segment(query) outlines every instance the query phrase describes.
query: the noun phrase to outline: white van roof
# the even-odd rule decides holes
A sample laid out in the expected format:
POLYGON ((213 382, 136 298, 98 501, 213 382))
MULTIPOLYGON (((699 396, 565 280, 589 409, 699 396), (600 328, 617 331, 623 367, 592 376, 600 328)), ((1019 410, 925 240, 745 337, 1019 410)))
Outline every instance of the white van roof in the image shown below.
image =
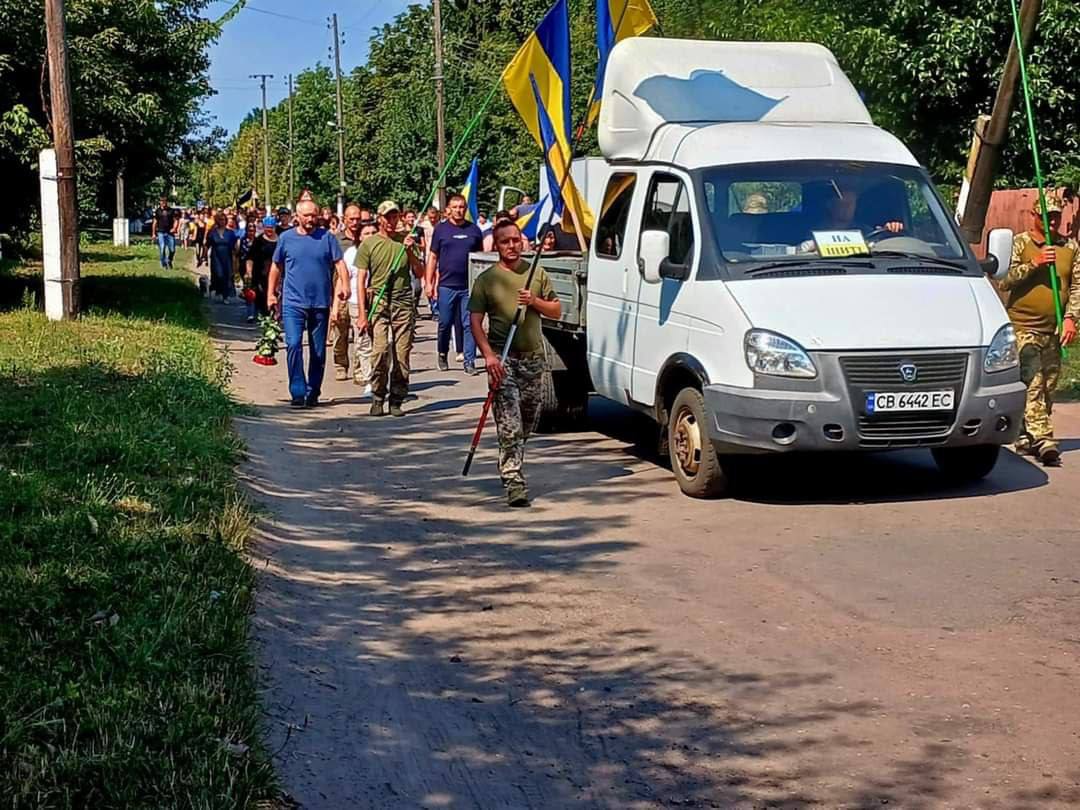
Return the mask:
POLYGON ((626 38, 614 47, 606 70, 598 134, 601 151, 608 160, 644 160, 658 130, 669 123, 696 126, 733 122, 873 124, 868 110, 830 51, 819 44, 803 43, 726 42, 643 37, 626 38))

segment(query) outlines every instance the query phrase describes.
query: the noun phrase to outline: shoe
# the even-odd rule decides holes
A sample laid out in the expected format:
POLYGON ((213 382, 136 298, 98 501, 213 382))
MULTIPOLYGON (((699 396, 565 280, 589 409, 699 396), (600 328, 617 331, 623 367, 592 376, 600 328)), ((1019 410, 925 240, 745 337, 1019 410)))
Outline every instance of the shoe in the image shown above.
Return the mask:
POLYGON ((254 323, 255 321, 255 317, 251 315, 247 316, 246 321, 248 323, 254 323))
POLYGON ((1039 460, 1044 466, 1051 467, 1057 467, 1061 465, 1061 457, 1060 450, 1055 446, 1047 446, 1037 451, 1037 456, 1039 460))
POLYGON ((371 416, 380 417, 385 415, 384 405, 383 401, 375 399, 371 402, 370 413, 371 416))
POLYGON ((456 362, 460 363, 464 361, 464 355, 462 352, 458 352, 455 357, 456 362))
POLYGON ((305 407, 306 403, 305 399, 302 397, 293 397, 290 402, 290 407, 299 409, 305 407))
POLYGON ((362 377, 358 376, 354 376, 353 381, 354 385, 359 386, 366 386, 370 387, 366 381, 362 377))
POLYGON ((448 371, 449 369, 448 358, 447 354, 439 354, 437 363, 439 371, 448 371))
POLYGON ((335 381, 346 381, 348 378, 348 374, 347 369, 339 367, 335 369, 335 381))
POLYGON ((402 408, 400 403, 391 403, 389 407, 389 412, 391 416, 396 417, 403 417, 405 413, 402 408))
POLYGON ((472 376, 476 376, 482 372, 473 365, 464 365, 464 371, 467 375, 472 376))
POLYGON ((522 485, 511 485, 507 491, 507 500, 510 507, 518 508, 530 506, 530 501, 526 487, 522 485))
POLYGON ((319 406, 320 402, 319 397, 310 397, 306 399, 304 404, 306 408, 315 408, 319 406))
POLYGON ((366 396, 370 396, 373 394, 373 390, 371 384, 367 384, 365 387, 363 394, 366 396))

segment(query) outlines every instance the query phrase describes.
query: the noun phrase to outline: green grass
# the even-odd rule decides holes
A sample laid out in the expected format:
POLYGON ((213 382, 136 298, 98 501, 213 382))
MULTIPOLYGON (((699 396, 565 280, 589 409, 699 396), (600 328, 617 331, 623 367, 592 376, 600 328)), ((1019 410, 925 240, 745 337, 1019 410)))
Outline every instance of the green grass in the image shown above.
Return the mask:
MULTIPOLYGON (((33 307, 16 307, 0 316, 0 807, 250 807, 274 795, 274 776, 259 742, 260 715, 247 642, 254 576, 241 554, 252 516, 238 492, 233 471, 241 448, 229 425, 234 407, 226 392, 227 369, 209 341, 198 293, 185 274, 159 272, 150 246, 125 251, 95 245, 83 263, 85 318, 76 323, 50 323, 33 307)), ((6 272, 9 293, 40 270, 25 267, 6 272)))

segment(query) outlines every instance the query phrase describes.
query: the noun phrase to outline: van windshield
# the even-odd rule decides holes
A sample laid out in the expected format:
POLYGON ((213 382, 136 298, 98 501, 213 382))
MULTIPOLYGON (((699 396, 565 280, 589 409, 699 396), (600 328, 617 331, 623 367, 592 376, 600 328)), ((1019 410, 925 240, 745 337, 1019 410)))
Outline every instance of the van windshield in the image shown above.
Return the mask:
POLYGON ((917 167, 861 162, 796 161, 715 167, 702 171, 705 195, 706 216, 711 219, 718 249, 729 263, 823 260, 828 261, 861 256, 892 256, 963 261, 966 255, 954 226, 925 172, 917 167))

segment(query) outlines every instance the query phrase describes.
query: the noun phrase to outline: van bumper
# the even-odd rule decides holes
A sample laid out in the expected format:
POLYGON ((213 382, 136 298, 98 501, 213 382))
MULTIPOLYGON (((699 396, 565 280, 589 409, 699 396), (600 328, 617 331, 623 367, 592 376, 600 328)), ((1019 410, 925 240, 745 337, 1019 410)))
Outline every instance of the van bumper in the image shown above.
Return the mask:
POLYGON ((820 375, 815 381, 790 381, 758 377, 753 389, 716 384, 706 385, 703 391, 710 438, 718 451, 725 454, 806 451, 870 451, 916 447, 951 447, 1013 443, 1021 427, 1026 394, 1018 369, 991 375, 982 373, 982 351, 973 349, 955 411, 925 430, 902 424, 894 433, 887 425, 870 423, 863 411, 863 388, 847 383, 837 356, 813 355, 820 375))

